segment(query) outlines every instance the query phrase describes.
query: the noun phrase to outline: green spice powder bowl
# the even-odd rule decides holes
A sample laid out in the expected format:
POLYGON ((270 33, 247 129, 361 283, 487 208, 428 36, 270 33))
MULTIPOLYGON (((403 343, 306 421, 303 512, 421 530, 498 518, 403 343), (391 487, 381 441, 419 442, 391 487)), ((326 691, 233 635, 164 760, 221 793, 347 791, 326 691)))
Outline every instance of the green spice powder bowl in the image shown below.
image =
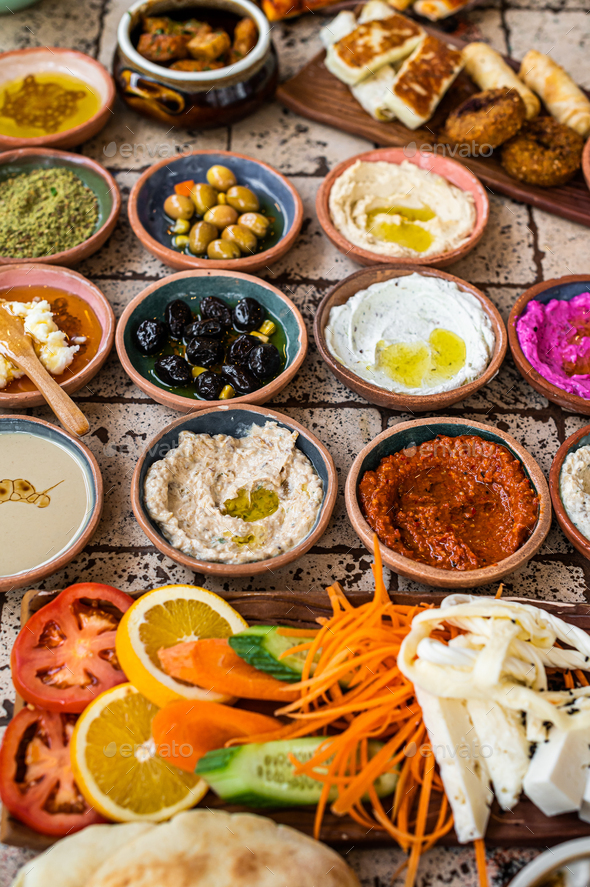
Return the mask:
POLYGON ((0 182, 17 175, 40 169, 63 168, 72 170, 94 193, 98 201, 99 215, 95 229, 91 236, 78 245, 64 251, 40 256, 16 257, 0 255, 0 265, 13 264, 28 262, 73 266, 97 252, 103 245, 114 230, 121 208, 121 196, 117 185, 110 173, 94 160, 84 156, 57 150, 38 148, 24 148, 0 153, 0 182))

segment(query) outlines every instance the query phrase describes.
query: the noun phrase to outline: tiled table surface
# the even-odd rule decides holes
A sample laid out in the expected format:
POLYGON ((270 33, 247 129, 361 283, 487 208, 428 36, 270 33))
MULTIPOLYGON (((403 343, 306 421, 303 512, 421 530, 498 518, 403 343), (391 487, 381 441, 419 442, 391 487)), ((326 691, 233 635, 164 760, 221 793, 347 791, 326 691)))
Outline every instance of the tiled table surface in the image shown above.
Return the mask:
MULTIPOLYGON (((135 522, 129 502, 130 479, 137 457, 153 435, 178 414, 152 402, 126 378, 114 351, 103 370, 77 398, 92 426, 85 441, 99 460, 105 483, 105 509, 98 532, 84 552, 63 571, 46 580, 43 587, 59 588, 79 579, 106 581, 126 590, 176 582, 199 583, 212 590, 293 588, 304 591, 338 578, 345 587, 370 587, 369 556, 347 520, 342 491, 348 468, 360 448, 388 426, 411 417, 370 406, 333 379, 312 344, 301 372, 271 405, 307 425, 330 448, 340 474, 340 495, 328 532, 308 554, 290 566, 267 576, 223 583, 191 573, 163 557, 150 545, 135 522)), ((238 125, 202 133, 170 130, 144 120, 119 104, 110 123, 97 139, 80 150, 105 164, 116 177, 125 202, 132 184, 149 164, 188 146, 204 149, 231 149, 270 162, 290 178, 304 200, 305 216, 301 236, 289 254, 263 276, 292 298, 301 309, 310 330, 317 304, 328 288, 358 268, 335 250, 321 232, 314 213, 314 198, 322 178, 336 163, 371 147, 366 141, 308 121, 273 103, 238 125)), ((546 278, 590 271, 589 230, 497 195, 490 195, 491 215, 487 231, 476 250, 449 270, 483 289, 498 306, 505 320, 519 293, 546 278)), ((467 14, 467 33, 519 58, 532 46, 551 55, 590 88, 590 0, 515 0, 493 0, 467 14)), ((91 54, 110 68, 118 22, 130 0, 43 0, 37 7, 0 18, 0 51, 37 45, 66 46, 91 54)), ((496 379, 481 392, 448 412, 489 423, 510 432, 532 452, 547 474, 559 443, 588 420, 562 411, 531 390, 508 358, 496 379)), ((77 268, 105 292, 118 316, 131 298, 151 282, 172 273, 143 249, 130 230, 125 207, 115 232, 101 251, 77 268)), ((528 597, 577 601, 590 600, 590 563, 575 552, 555 524, 546 543, 527 567, 507 580, 506 591, 528 597)), ((317 36, 322 18, 316 14, 273 27, 273 37, 280 53, 282 77, 292 76, 321 47, 317 36)), ((476 881, 472 848, 432 850, 421 862, 419 884, 473 885, 476 881)), ((13 694, 9 673, 9 654, 17 630, 21 590, 0 598, 0 727, 5 726, 12 714, 13 694)), ((387 887, 402 855, 392 848, 364 851, 356 846, 346 853, 365 887, 387 887)), ((504 884, 537 850, 490 850, 489 863, 495 887, 504 884)), ((8 885, 27 851, 0 847, 0 887, 8 885)), ((390 589, 422 590, 421 586, 390 575, 390 589)), ((50 421, 54 420, 47 408, 33 412, 50 421)))

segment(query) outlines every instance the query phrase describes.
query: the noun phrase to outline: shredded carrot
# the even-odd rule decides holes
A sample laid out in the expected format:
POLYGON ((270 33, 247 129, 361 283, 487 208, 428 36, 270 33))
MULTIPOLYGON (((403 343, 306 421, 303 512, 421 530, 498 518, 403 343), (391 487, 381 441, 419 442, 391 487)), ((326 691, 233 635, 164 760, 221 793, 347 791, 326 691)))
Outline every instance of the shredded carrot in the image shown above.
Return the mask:
POLYGON ((478 873, 479 887, 488 887, 488 882, 486 862, 486 853, 484 840, 482 838, 474 840, 476 861, 478 873))
POLYGON ((194 186, 194 180, 187 180, 182 182, 178 183, 174 186, 175 194, 189 197, 194 186))
POLYGON ((573 676, 570 670, 566 670, 563 675, 566 689, 574 689, 575 685, 574 681, 573 676))
POLYGON ((495 598, 497 599, 501 598, 504 588, 503 582, 502 584, 501 582, 496 593, 495 598))
POLYGON ((276 633, 281 636, 292 637, 303 637, 307 639, 313 637, 317 634, 317 630, 313 629, 300 629, 288 627, 277 627, 276 633))
POLYGON ((588 686, 588 681, 583 671, 576 669, 574 672, 578 680, 582 686, 588 686))

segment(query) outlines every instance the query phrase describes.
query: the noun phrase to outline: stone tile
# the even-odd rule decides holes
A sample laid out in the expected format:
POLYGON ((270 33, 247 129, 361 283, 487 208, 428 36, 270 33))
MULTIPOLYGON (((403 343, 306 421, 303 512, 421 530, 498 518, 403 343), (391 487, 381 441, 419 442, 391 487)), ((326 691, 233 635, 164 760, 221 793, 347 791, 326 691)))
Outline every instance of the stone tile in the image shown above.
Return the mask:
POLYGON ((555 453, 559 446, 559 441, 557 429, 554 419, 548 416, 536 418, 514 414, 504 414, 489 420, 485 420, 477 415, 469 416, 468 412, 463 414, 465 418, 471 418, 476 421, 486 421, 493 426, 512 435, 521 445, 527 449, 536 460, 547 476, 555 453))
POLYGON ((568 437, 585 426, 590 424, 590 417, 586 416, 577 415, 570 413, 565 413, 565 419, 564 424, 566 437, 568 437))
POLYGON ((468 411, 472 409, 493 414, 498 410, 523 409, 543 409, 547 407, 548 401, 534 391, 521 376, 510 358, 506 358, 499 372, 492 381, 462 403, 452 408, 452 412, 458 409, 468 411))
MULTIPOLYGON (((528 287, 529 283, 523 283, 516 286, 492 286, 484 287, 484 293, 488 296, 498 309, 505 324, 507 324, 510 313, 517 299, 522 293, 528 287)), ((533 274, 530 279, 530 285, 534 280, 533 274)))
POLYGON ((323 48, 319 38, 319 30, 330 18, 326 18, 320 12, 298 17, 298 18, 276 23, 271 23, 271 35, 279 55, 280 71, 280 80, 286 80, 293 76, 315 55, 323 48))
POLYGON ((516 9, 507 10, 505 18, 510 37, 510 54, 519 61, 531 47, 550 55, 552 59, 564 67, 581 86, 590 87, 590 67, 587 63, 590 40, 590 21, 586 11, 581 10, 588 2, 578 4, 579 11, 564 11, 556 12, 545 9, 536 11, 532 14, 528 10, 516 9))
POLYGON ((587 273, 590 280, 587 257, 588 227, 557 217, 533 208, 533 214, 538 230, 538 245, 543 254, 541 260, 543 271, 543 279, 549 279, 558 278, 566 275, 587 273))
POLYGON ((533 235, 528 226, 528 212, 526 207, 503 196, 488 193, 490 204, 490 215, 488 224, 482 240, 466 257, 451 266, 449 271, 460 278, 476 284, 528 283, 535 278, 535 272, 533 248, 533 235))
POLYGON ((489 44, 500 53, 506 54, 507 50, 505 33, 503 28, 499 3, 491 4, 492 8, 479 8, 475 7, 471 12, 469 18, 470 25, 477 28, 482 36, 476 39, 482 39, 489 44))
POLYGON ((40 46, 54 46, 75 49, 96 57, 101 21, 102 0, 89 0, 83 4, 75 0, 44 0, 43 4, 1 17, 0 38, 0 51, 40 46))
POLYGON ((546 11, 549 7, 552 12, 561 13, 565 10, 580 11, 587 11, 590 7, 587 0, 551 0, 551 4, 547 4, 545 0, 506 0, 506 8, 509 9, 513 8, 527 10, 530 15, 535 13, 537 10, 546 11))
POLYGON ((303 405, 329 402, 336 403, 352 403, 367 404, 364 399, 349 389, 334 376, 318 352, 311 331, 308 325, 309 343, 309 351, 299 372, 287 387, 277 396, 272 400, 279 410, 283 409, 283 403, 295 403, 303 405))

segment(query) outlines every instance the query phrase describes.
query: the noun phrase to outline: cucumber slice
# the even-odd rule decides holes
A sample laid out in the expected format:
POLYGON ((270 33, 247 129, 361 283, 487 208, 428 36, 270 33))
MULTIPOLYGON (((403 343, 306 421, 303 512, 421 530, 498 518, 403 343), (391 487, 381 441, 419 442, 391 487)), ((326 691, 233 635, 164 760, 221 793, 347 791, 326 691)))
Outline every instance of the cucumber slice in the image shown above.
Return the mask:
MULTIPOLYGON (((319 800, 323 784, 305 775, 295 775, 293 765, 289 759, 290 752, 301 762, 309 760, 326 737, 306 737, 303 738, 245 745, 211 751, 199 760, 195 772, 205 780, 220 798, 230 803, 256 808, 269 807, 285 807, 316 804, 319 800)), ((374 784, 379 797, 393 793, 399 773, 395 770, 382 776, 374 784)), ((384 744, 373 740, 369 745, 369 755, 374 756, 384 744)), ((335 800, 336 792, 330 795, 330 801, 335 800)))
MULTIPOLYGON (((303 651, 280 659, 280 655, 308 639, 302 638, 296 638, 280 635, 276 626, 255 625, 228 638, 229 643, 234 651, 250 665, 280 680, 288 682, 296 682, 300 680, 307 653, 303 651)), ((309 640, 313 639, 311 635, 309 640)))

